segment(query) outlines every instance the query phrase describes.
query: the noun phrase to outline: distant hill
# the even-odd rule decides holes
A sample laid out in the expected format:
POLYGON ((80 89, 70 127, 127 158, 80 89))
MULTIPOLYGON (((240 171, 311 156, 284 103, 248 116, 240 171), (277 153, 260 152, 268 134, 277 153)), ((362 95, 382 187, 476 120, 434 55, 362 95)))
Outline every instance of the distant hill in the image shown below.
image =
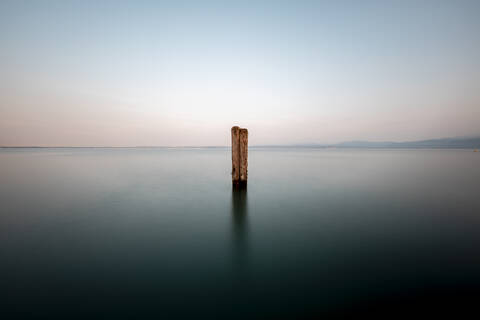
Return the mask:
POLYGON ((478 137, 467 137, 449 138, 435 139, 415 141, 401 142, 380 142, 358 141, 344 142, 336 144, 332 146, 338 147, 342 147, 346 148, 350 147, 363 148, 468 148, 466 149, 480 148, 480 136, 478 137))
POLYGON ((330 147, 339 148, 423 148, 427 149, 432 148, 444 148, 467 149, 480 149, 480 136, 474 137, 463 137, 449 138, 435 139, 415 141, 399 142, 385 141, 381 142, 361 141, 351 141, 334 144, 317 144, 313 143, 309 144, 300 144, 276 146, 256 146, 259 147, 294 147, 317 148, 332 148, 330 147))

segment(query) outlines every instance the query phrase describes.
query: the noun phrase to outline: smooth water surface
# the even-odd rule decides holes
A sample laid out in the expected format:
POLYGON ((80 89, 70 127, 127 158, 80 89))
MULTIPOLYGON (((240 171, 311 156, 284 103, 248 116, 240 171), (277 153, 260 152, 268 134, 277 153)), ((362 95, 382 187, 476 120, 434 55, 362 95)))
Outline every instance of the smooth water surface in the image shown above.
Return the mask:
POLYGON ((21 315, 48 316, 52 315, 123 318, 207 318, 298 317, 340 311, 413 297, 447 297, 480 294, 480 154, 467 150, 403 150, 251 148, 249 152, 249 179, 247 191, 232 192, 230 148, 187 149, 181 148, 59 149, 0 149, 0 260, 4 309, 21 315))

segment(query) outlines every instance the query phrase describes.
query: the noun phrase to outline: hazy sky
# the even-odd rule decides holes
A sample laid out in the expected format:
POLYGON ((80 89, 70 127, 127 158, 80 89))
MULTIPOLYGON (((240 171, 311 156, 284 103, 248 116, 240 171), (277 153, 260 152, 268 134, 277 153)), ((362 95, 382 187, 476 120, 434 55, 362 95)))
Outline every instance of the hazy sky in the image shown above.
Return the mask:
POLYGON ((231 126, 238 125, 249 128, 251 144, 275 144, 309 142, 329 143, 347 140, 407 140, 480 134, 480 1, 442 0, 394 1, 140 1, 10 1, 0 0, 0 145, 80 146, 193 145, 229 145, 231 126))

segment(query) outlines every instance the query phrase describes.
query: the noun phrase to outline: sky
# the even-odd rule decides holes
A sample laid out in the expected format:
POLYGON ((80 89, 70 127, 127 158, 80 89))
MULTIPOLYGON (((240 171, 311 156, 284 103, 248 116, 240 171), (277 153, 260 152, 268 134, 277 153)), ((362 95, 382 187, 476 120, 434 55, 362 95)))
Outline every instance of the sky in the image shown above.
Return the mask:
POLYGON ((230 144, 230 128, 235 125, 248 128, 250 145, 309 143, 332 143, 351 140, 404 141, 480 134, 480 1, 443 0, 317 1, 71 1, 42 1, 0 0, 0 146, 210 146, 230 144))

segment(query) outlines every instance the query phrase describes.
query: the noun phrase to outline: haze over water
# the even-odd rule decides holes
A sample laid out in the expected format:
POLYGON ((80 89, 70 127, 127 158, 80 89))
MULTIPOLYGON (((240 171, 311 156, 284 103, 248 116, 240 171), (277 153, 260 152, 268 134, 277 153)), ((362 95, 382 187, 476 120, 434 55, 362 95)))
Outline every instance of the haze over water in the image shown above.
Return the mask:
POLYGON ((478 297, 480 282, 479 230, 480 226, 480 170, 478 153, 466 150, 266 149, 250 149, 248 190, 232 194, 230 149, 166 149, 158 148, 118 149, 63 149, 0 149, 0 219, 0 281, 7 296, 2 299, 3 310, 21 315, 104 316, 111 318, 205 318, 260 318, 297 317, 352 310, 363 306, 400 305, 409 299, 419 299, 428 307, 449 302, 467 303, 469 298, 478 297))

